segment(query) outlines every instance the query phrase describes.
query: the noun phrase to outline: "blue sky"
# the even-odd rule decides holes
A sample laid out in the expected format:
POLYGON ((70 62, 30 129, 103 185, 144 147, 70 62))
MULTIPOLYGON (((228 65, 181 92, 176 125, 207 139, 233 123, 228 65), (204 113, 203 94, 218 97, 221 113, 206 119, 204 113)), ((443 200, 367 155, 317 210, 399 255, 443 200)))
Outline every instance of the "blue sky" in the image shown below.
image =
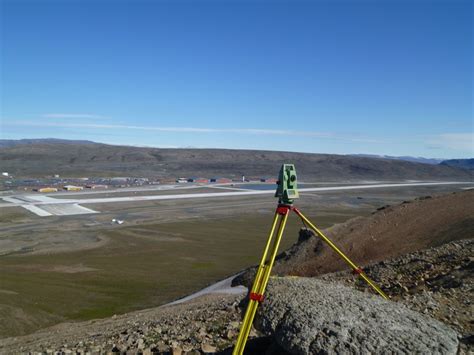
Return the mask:
POLYGON ((471 1, 452 0, 310 1, 149 1, 1 0, 1 138, 10 139, 47 137, 92 140, 106 143, 166 147, 206 147, 281 150, 328 153, 364 153, 448 158, 473 156, 473 7, 471 1))

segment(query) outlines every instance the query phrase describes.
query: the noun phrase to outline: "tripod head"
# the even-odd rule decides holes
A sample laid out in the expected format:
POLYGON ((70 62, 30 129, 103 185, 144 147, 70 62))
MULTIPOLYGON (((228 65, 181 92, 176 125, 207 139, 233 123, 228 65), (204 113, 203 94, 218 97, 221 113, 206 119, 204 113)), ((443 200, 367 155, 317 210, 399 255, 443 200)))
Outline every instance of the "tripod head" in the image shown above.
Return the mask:
POLYGON ((275 196, 279 198, 279 203, 291 205, 294 199, 299 198, 299 195, 297 185, 297 179, 296 170, 293 164, 283 164, 280 170, 279 174, 279 178, 277 182, 278 186, 276 191, 275 196))

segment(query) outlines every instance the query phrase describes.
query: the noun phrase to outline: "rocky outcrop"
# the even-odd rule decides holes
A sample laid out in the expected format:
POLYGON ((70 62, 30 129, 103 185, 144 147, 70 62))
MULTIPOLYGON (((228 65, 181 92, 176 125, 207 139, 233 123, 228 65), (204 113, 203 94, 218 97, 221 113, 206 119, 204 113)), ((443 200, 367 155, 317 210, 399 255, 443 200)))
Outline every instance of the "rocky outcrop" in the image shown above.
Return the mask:
POLYGON ((385 300, 378 296, 366 294, 345 286, 312 278, 272 278, 267 289, 266 298, 257 316, 257 328, 264 332, 273 336, 277 344, 291 354, 328 354, 351 353, 423 353, 456 354, 458 347, 458 333, 442 323, 413 311, 401 304, 385 300))
MULTIPOLYGON (((385 261, 365 267, 364 271, 377 282, 393 301, 401 302, 413 310, 425 314, 446 324, 459 332, 462 336, 462 342, 472 348, 474 331, 472 302, 474 286, 474 239, 446 243, 440 247, 427 249, 404 255, 398 258, 385 261)), ((320 279, 328 281, 335 281, 357 289, 361 291, 370 292, 366 284, 357 279, 351 272, 339 272, 321 276, 320 279)))

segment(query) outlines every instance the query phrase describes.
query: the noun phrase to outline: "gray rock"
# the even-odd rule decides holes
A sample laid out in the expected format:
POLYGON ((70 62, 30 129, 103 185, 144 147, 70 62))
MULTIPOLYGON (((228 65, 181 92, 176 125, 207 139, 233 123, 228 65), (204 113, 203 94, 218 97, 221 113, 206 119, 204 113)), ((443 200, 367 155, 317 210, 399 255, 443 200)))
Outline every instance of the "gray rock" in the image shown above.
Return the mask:
POLYGON ((207 353, 215 353, 216 351, 216 347, 211 345, 207 343, 203 343, 202 342, 201 347, 202 352, 207 353))
POLYGON ((265 300, 257 313, 256 326, 259 330, 272 335, 279 346, 293 354, 395 353, 456 354, 459 344, 456 332, 442 323, 410 310, 401 304, 385 300, 378 296, 363 293, 339 284, 325 282, 314 278, 290 278, 272 278, 267 289, 265 300))

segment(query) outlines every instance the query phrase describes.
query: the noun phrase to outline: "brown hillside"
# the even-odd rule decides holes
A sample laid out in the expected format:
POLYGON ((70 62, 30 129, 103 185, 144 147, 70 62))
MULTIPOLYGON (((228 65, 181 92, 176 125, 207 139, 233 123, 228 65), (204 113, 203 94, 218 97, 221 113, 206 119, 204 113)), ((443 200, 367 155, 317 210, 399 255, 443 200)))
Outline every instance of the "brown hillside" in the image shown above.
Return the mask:
MULTIPOLYGON (((355 262, 360 265, 366 265, 391 258, 422 249, 438 246, 451 241, 470 238, 474 238, 474 190, 467 191, 434 197, 425 197, 393 207, 382 207, 370 217, 353 219, 343 224, 337 225, 327 230, 326 235, 332 240, 355 262)), ((348 268, 346 264, 336 256, 332 250, 318 238, 312 237, 300 242, 284 254, 276 263, 275 272, 279 274, 288 274, 304 276, 315 276, 348 268)), ((317 223, 317 216, 313 216, 315 223, 317 223)))

